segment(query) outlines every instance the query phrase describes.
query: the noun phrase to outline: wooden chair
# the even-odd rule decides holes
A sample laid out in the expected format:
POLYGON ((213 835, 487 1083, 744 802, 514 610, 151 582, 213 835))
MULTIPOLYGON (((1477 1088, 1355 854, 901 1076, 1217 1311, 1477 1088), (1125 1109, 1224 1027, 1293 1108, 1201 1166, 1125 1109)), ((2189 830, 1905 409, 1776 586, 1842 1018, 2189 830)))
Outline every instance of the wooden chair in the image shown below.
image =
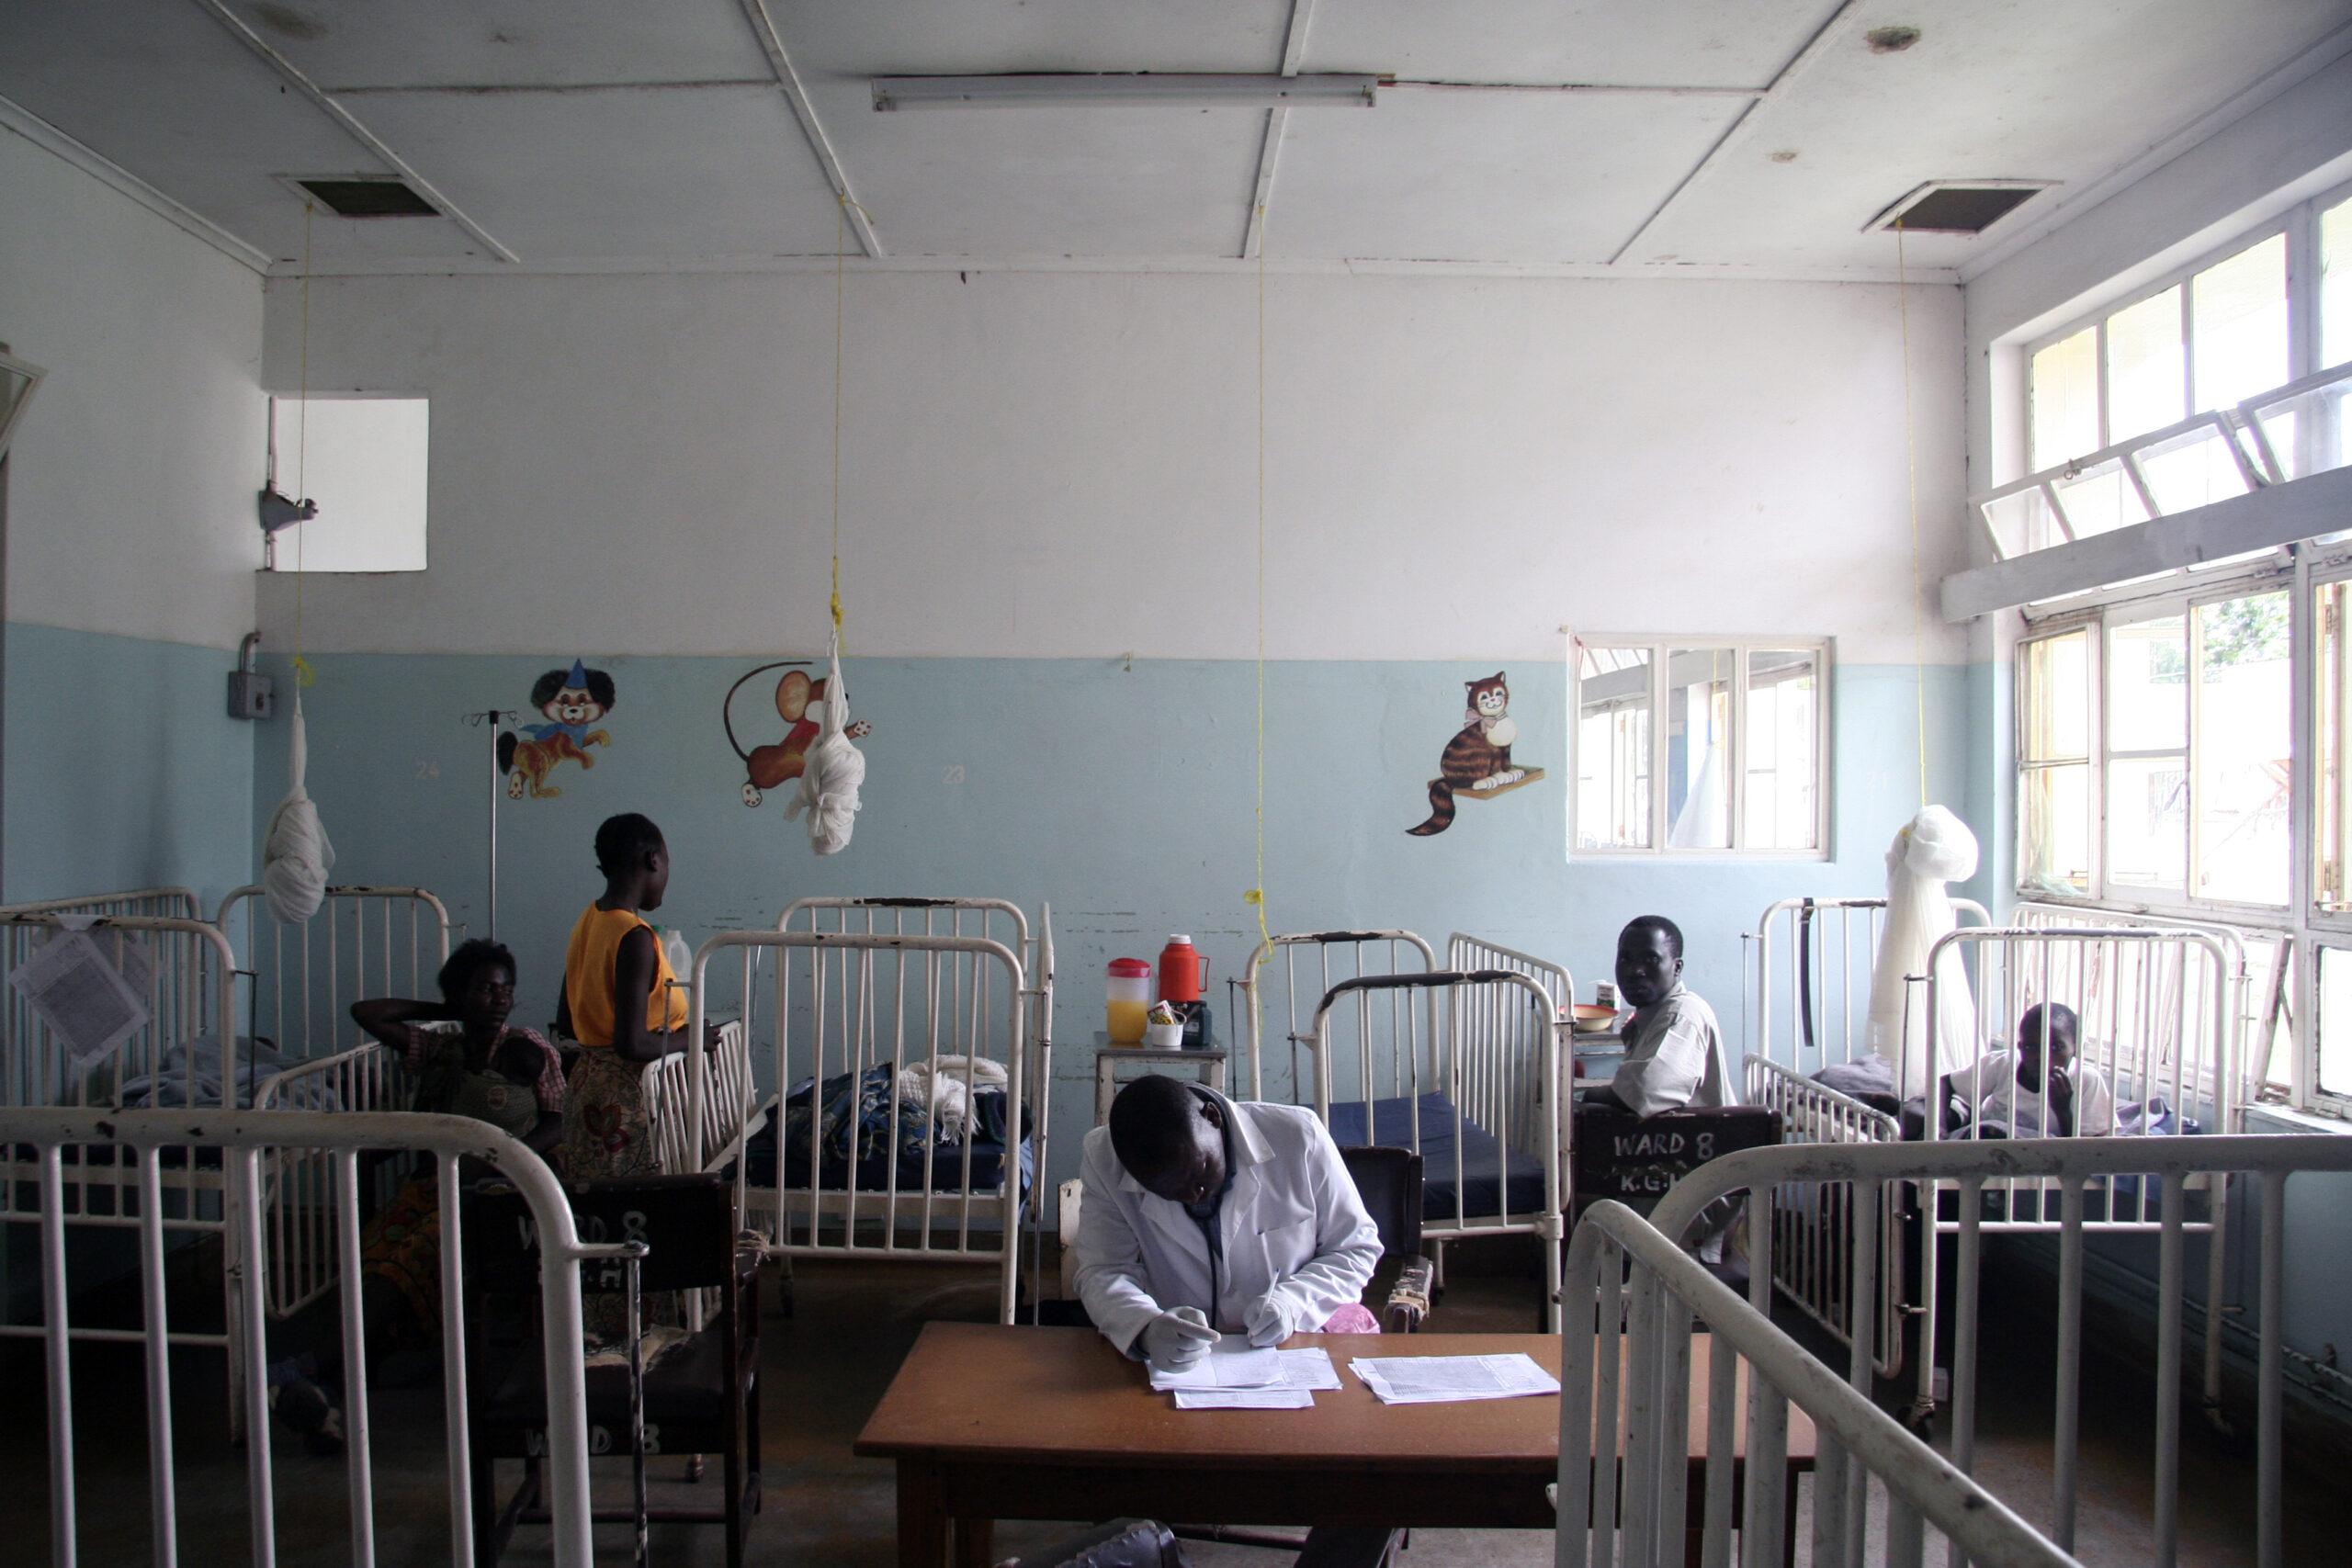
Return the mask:
MULTIPOLYGON (((725 1497, 720 1507, 648 1509, 649 1521, 723 1524, 729 1568, 741 1568, 749 1517, 760 1505, 757 1248, 740 1247, 729 1184, 715 1173, 567 1183, 582 1241, 644 1240, 650 1249, 640 1267, 639 1295, 709 1290, 718 1305, 704 1327, 671 1348, 644 1371, 642 1395, 647 1454, 724 1456, 725 1497)), ((464 1217, 469 1417, 477 1562, 493 1568, 517 1523, 545 1520, 540 1460, 546 1451, 547 1406, 537 1303, 539 1260, 536 1231, 519 1194, 494 1187, 468 1196, 464 1217), (524 1481, 502 1506, 495 1494, 495 1461, 521 1459, 524 1481)), ((628 1457, 630 1451, 630 1372, 622 1365, 591 1367, 585 1376, 591 1455, 628 1457)), ((581 1266, 583 1299, 623 1290, 622 1265, 593 1262, 581 1266)), ((597 1522, 635 1522, 633 1509, 595 1511, 597 1522)))

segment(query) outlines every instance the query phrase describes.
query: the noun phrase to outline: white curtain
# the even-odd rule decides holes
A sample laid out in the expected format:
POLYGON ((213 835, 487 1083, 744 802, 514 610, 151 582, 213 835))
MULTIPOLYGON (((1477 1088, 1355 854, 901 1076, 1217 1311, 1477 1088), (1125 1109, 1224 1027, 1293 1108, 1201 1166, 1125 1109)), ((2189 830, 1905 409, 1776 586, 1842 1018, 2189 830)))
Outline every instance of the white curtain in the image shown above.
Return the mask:
MULTIPOLYGON (((1925 974, 1930 950, 1957 922, 1945 884, 1972 877, 1978 863, 1978 845, 1968 827, 1945 807, 1927 806, 1898 832, 1888 851, 1887 917, 1874 967, 1866 1039, 1868 1047, 1893 1066, 1897 1095, 1906 1100, 1928 1093, 1927 987, 1907 985, 1906 976, 1925 974)), ((1939 970, 1935 1077, 1974 1062, 1980 1052, 1975 1010, 1964 970, 1955 953, 1948 952, 1939 970)))

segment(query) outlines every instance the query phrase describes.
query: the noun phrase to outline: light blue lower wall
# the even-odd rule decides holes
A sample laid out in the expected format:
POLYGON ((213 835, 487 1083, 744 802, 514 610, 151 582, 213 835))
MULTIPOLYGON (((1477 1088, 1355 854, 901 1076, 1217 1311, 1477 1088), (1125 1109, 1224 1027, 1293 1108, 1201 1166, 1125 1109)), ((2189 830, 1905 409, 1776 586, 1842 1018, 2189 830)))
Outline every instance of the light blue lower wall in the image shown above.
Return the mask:
MULTIPOLYGON (((1170 931, 1188 932, 1209 957, 1219 1010, 1257 935, 1243 893, 1255 884, 1256 669, 1247 662, 851 660, 844 671, 869 768, 853 845, 836 857, 815 858, 801 827, 782 816, 789 784, 752 810, 741 802, 744 773, 720 725, 721 695, 759 660, 631 658, 599 661, 617 688, 593 770, 563 762, 550 778, 560 797, 499 802, 500 931, 522 965, 521 1017, 551 1017, 568 928, 600 887, 590 840, 605 815, 641 809, 666 830, 674 867, 665 922, 698 940, 718 930, 768 926, 789 899, 813 894, 978 894, 1053 906, 1059 960, 1057 1040, 1084 1047, 1100 1026, 1102 965, 1122 954, 1153 959, 1170 931)), ((1847 666, 1835 671, 1832 862, 1569 861, 1566 855, 1566 675, 1556 661, 1510 668, 1519 762, 1544 767, 1548 778, 1499 798, 1464 803, 1450 831, 1416 839, 1441 750, 1460 726, 1464 682, 1495 671, 1489 662, 1285 662, 1267 666, 1265 888, 1275 931, 1403 925, 1433 940, 1463 929, 1566 964, 1583 993, 1606 975, 1618 929, 1634 913, 1668 913, 1688 933, 1690 981, 1738 1029, 1742 933, 1774 898, 1882 891, 1887 839, 1919 805, 1914 671, 1907 667, 1847 666)), ((476 933, 484 929, 490 741, 461 716, 492 706, 524 708, 534 679, 568 658, 322 655, 307 696, 311 792, 340 854, 336 880, 427 886, 476 933)), ((1955 790, 1964 736, 1964 670, 1928 670, 1930 771, 1955 790)), ((1086 1122, 1090 1052, 1057 1061, 1057 1168, 1086 1122)), ((282 793, 286 725, 259 727, 254 808, 258 826, 282 793)), ((734 710, 746 746, 780 739, 769 673, 743 688, 734 710)))
POLYGON ((235 661, 229 650, 10 622, 6 630, 5 866, 0 868, 0 899, 20 901, 159 886, 191 886, 209 910, 227 891, 249 879, 253 860, 254 739, 256 727, 227 717, 225 676, 235 661))

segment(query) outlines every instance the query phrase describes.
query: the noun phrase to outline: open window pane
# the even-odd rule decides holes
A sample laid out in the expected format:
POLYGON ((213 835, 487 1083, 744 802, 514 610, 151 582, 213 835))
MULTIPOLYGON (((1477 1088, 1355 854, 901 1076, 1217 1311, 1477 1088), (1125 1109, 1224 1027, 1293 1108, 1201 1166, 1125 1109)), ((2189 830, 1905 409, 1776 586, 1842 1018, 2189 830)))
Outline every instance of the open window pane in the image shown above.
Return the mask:
POLYGON ((2289 898, 2291 754, 2289 595, 2281 591, 2199 606, 2197 612, 2199 673, 2196 784, 2199 870, 2197 894, 2207 898, 2283 906, 2289 898))
POLYGON ((2091 805, 2088 763, 2030 768, 2021 775, 2019 811, 2019 884, 2025 891, 2084 894, 2090 893, 2091 805))
POLYGON ((2181 316, 2182 289, 2177 286, 2113 315, 2107 321, 2109 443, 2118 443, 2180 421, 2186 414, 2181 316))
POLYGON ((2317 998, 2318 1088, 2330 1094, 2352 1096, 2352 951, 2323 946, 2319 951, 2317 998))
POLYGON ((2322 369, 2352 360, 2352 199, 2324 211, 2319 221, 2321 256, 2320 320, 2323 339, 2322 369))
POLYGON ((2084 538, 2149 520, 2147 510, 2119 461, 2111 461, 2086 469, 2079 478, 2059 481, 2052 485, 2075 537, 2084 538))
POLYGON ((2248 492, 2245 478, 2222 433, 2213 426, 2202 426, 2143 450, 2139 456, 2141 471, 2159 509, 2168 515, 2248 492))
POLYGON ((2108 634, 2108 747, 2112 751, 2186 750, 2188 737, 2188 654, 2185 620, 2178 615, 2111 626, 2108 634))
POLYGON ((2025 644, 2018 652, 2025 671, 2021 694, 2021 746, 2024 761, 2088 760, 2090 749, 2088 657, 2089 633, 2082 629, 2025 644))
POLYGON ((2005 559, 2066 541, 2042 491, 2038 486, 1984 503, 1982 510, 1995 542, 1997 557, 2005 559))
POLYGON ((2032 355, 2030 365, 2030 446, 2029 471, 2037 471, 2101 448, 2098 403, 2097 327, 2084 329, 2032 355))
POLYGON ((1730 848, 1731 694, 1736 654, 1729 649, 1669 650, 1668 655, 1667 729, 1668 844, 1676 849, 1724 849, 1730 848))
POLYGON ((2194 276, 2190 281, 2192 349, 2197 408, 2203 411, 2230 406, 2290 380, 2287 299, 2286 240, 2277 234, 2194 276))
POLYGON ((1646 848, 1650 845, 1651 735, 1651 654, 1646 649, 1586 648, 1579 656, 1577 807, 1577 840, 1579 848, 1646 848))
POLYGON ((1817 772, 1820 699, 1819 653, 1810 650, 1757 650, 1748 655, 1746 784, 1742 848, 1758 850, 1799 850, 1818 848, 1817 772))

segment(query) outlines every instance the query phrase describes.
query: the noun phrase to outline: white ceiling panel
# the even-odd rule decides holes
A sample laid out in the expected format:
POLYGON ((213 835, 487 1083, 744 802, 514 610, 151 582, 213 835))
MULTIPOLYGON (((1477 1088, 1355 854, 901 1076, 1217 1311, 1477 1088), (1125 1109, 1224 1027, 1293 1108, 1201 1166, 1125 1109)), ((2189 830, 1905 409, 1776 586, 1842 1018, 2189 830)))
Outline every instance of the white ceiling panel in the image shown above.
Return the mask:
POLYGON ((831 253, 838 209, 783 94, 771 85, 685 89, 624 89, 552 93, 401 93, 361 99, 368 126, 424 172, 471 217, 525 259, 710 258, 831 253))
POLYGON ((1319 0, 1313 10, 1303 70, 1385 73, 1406 79, 1510 83, 1763 87, 1837 8, 1837 0, 1642 0, 1635 5, 1618 0, 1485 0, 1476 6, 1438 6, 1424 0, 1319 0))
POLYGON ((867 94, 862 82, 810 90, 822 118, 889 254, 991 256, 1229 256, 1238 254, 1263 139, 1264 111, 1175 107, 900 111, 881 114, 858 107, 867 94))
POLYGON ((1740 99, 1396 89, 1383 93, 1374 110, 1291 112, 1268 221, 1268 254, 1277 256, 1605 263, 1746 103, 1740 99))
MULTIPOLYGON (((277 258, 292 260, 303 254, 303 204, 276 175, 384 173, 383 165, 302 96, 284 90, 282 80, 195 4, 62 6, 12 0, 0 6, 0 93, 239 238, 277 258)), ((398 259, 461 257, 479 248, 457 225, 436 218, 346 221, 321 217, 312 225, 312 254, 320 265, 398 259)))
POLYGON ((402 86, 526 85, 769 79, 769 66, 736 0, 229 0, 232 8, 316 84, 331 88, 402 86))
MULTIPOLYGON (((2092 6, 1978 0, 1923 15, 1882 1, 1872 12, 1917 21, 1924 37, 1903 53, 1871 54, 1859 34, 1877 22, 1865 16, 1849 39, 1823 56, 1787 96, 1766 103, 1724 164, 1695 184, 1625 259, 1759 262, 1828 266, 1893 265, 1894 237, 1860 231, 1875 213, 1928 179, 2027 178, 2065 182, 2008 220, 2019 223, 2071 186, 2101 177, 2345 24, 2348 8, 2338 0, 2236 0, 2219 7, 2154 1, 2092 6)), ((1982 238, 1906 235, 1905 256, 1914 265, 1957 266, 2002 235, 1997 226, 1982 238)))
POLYGON ((779 34, 798 70, 808 79, 876 75, 1085 72, 1273 72, 1281 65, 1292 6, 1283 0, 765 0, 779 34))

